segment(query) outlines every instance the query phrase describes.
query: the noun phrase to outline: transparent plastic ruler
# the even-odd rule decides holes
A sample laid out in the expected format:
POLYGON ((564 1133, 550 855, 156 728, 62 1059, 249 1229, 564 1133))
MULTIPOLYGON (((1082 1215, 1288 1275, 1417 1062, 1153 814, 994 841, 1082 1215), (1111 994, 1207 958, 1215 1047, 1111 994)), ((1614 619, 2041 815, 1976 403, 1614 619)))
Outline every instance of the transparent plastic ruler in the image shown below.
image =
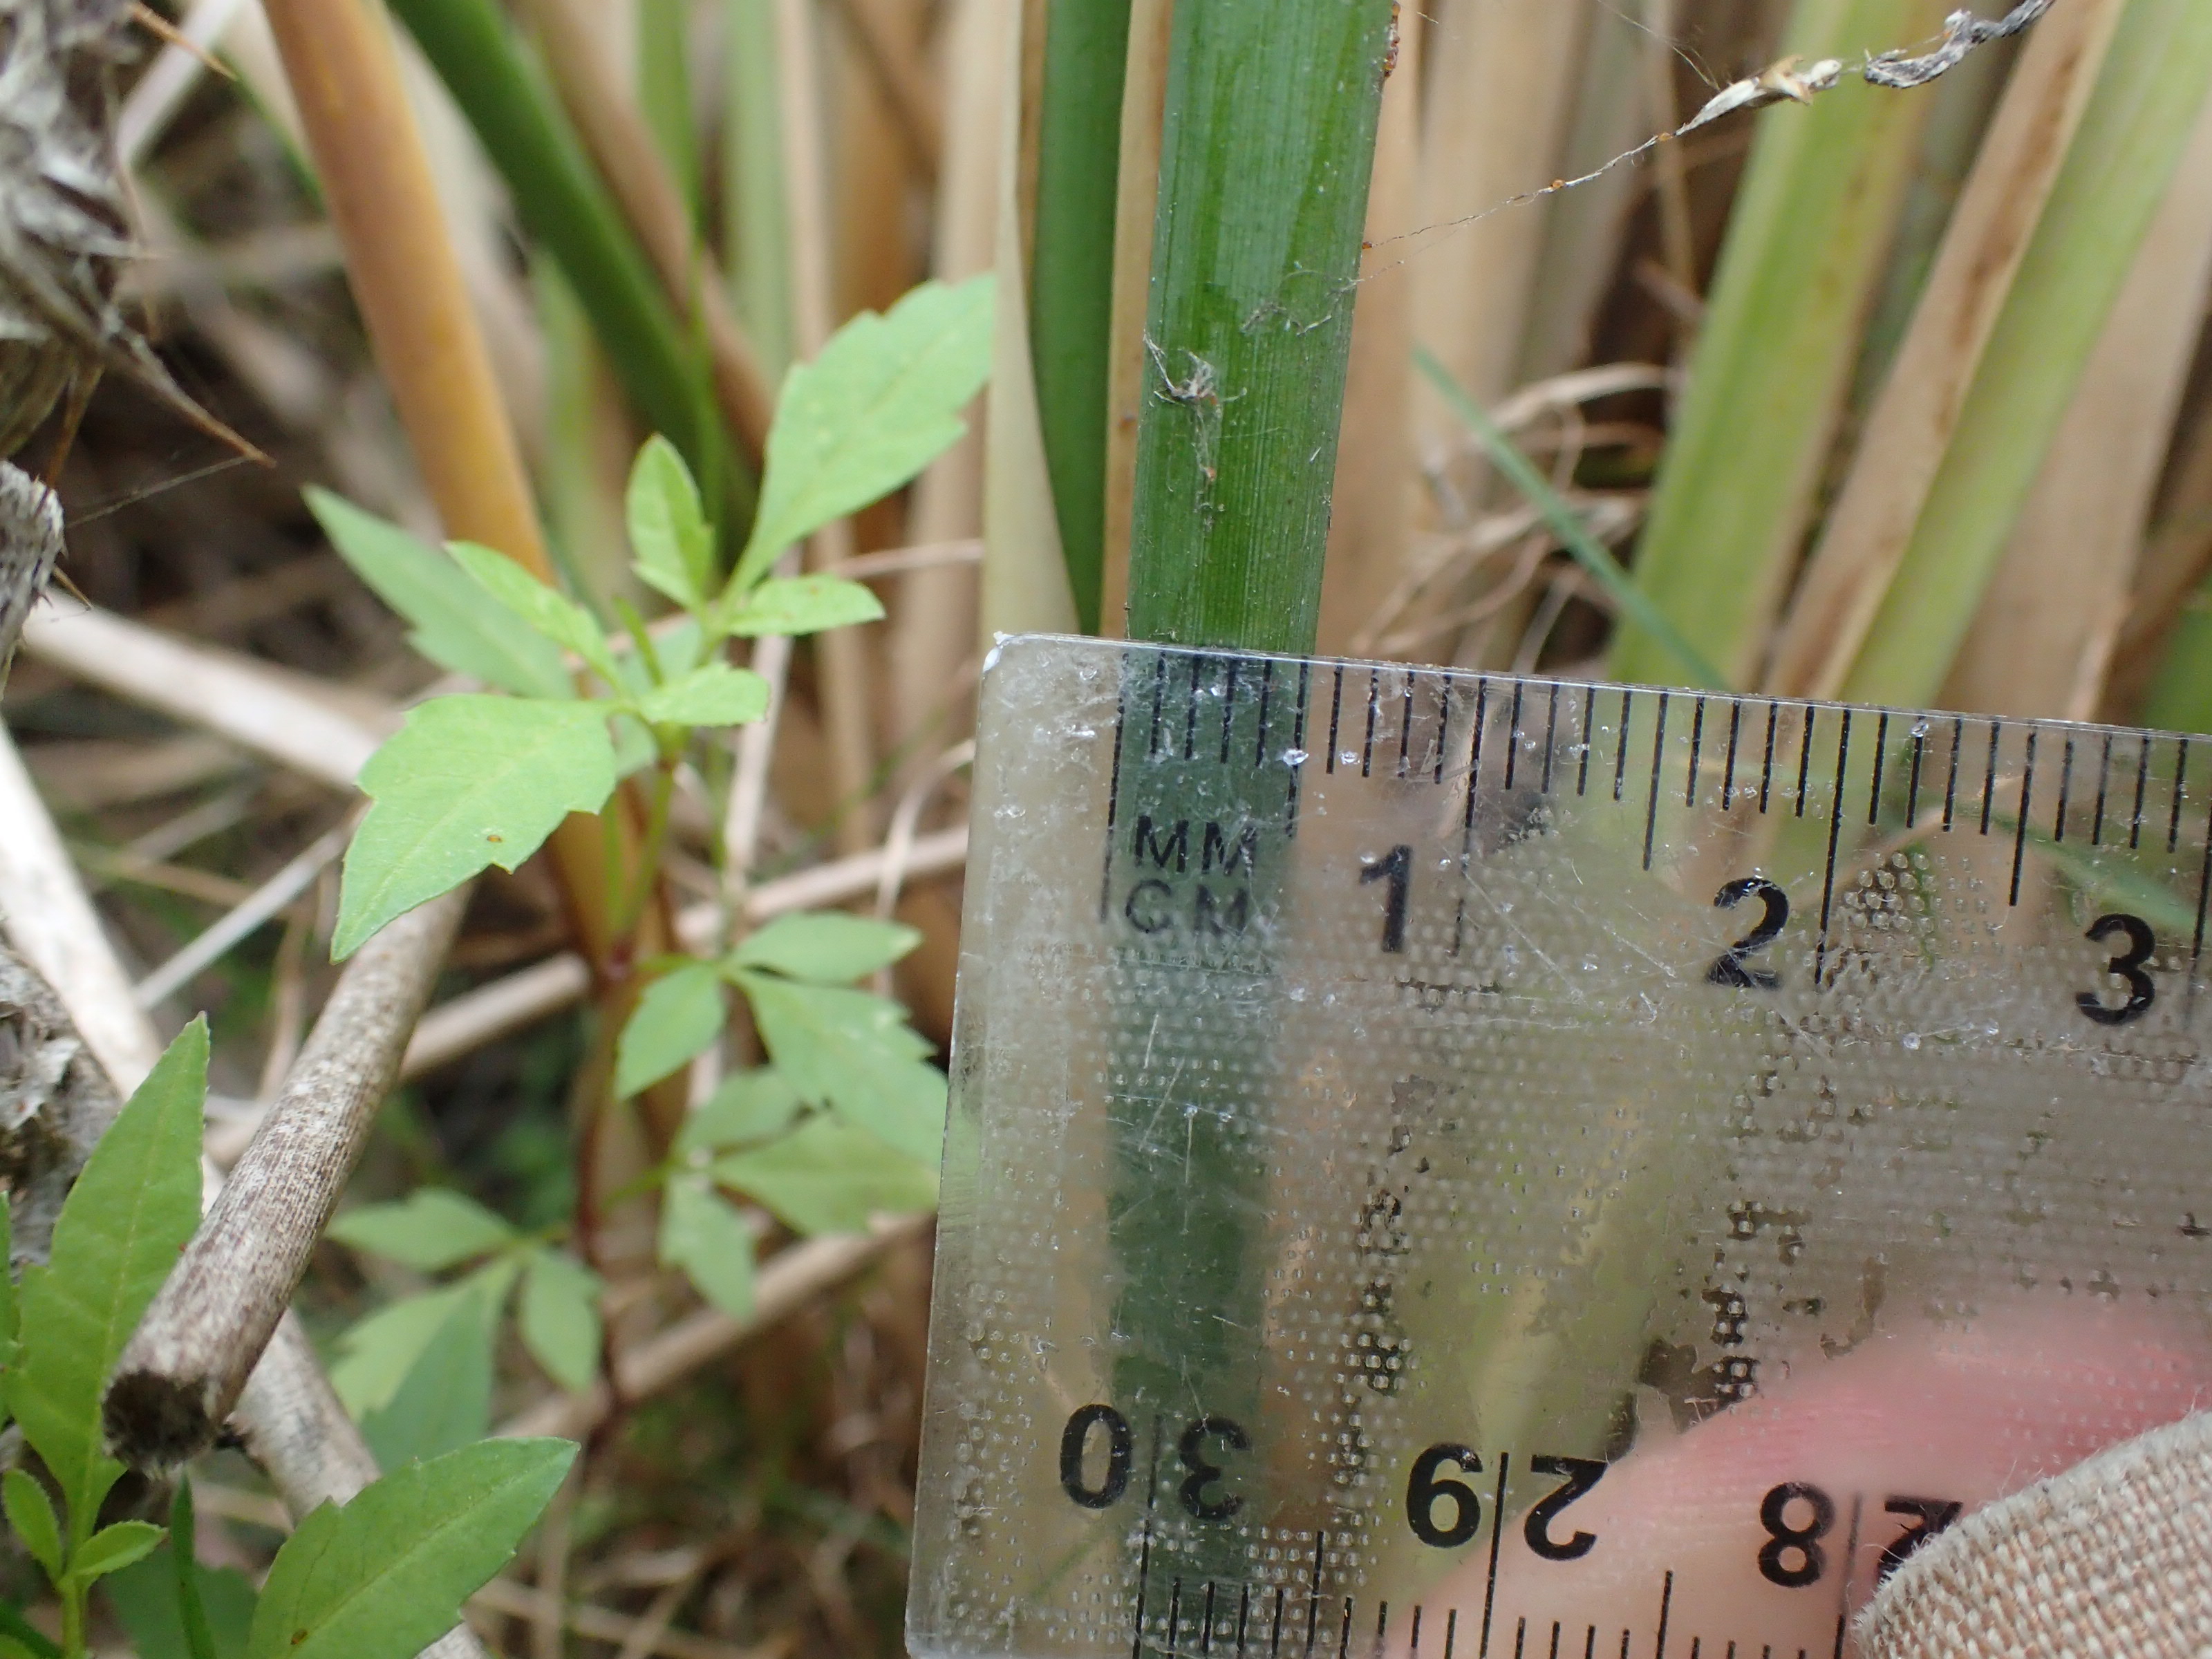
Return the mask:
POLYGON ((1041 638, 1002 644, 985 679, 908 1632, 916 1654, 1057 1659, 1833 1659, 1882 1575, 1977 1506, 2212 1399, 2212 1082, 2201 1052, 2212 739, 1041 638))

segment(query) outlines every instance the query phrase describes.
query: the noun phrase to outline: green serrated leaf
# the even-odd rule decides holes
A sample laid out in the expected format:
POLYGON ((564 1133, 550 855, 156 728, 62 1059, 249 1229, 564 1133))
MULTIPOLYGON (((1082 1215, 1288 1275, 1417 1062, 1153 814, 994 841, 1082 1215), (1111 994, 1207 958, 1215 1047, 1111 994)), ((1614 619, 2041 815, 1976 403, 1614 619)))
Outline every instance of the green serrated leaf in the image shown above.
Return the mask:
POLYGON ((686 1117, 674 1146, 680 1157, 760 1139, 783 1132, 803 1109, 803 1103, 793 1085, 774 1069, 764 1066, 726 1078, 714 1093, 686 1117))
POLYGON ((509 1246, 518 1236, 508 1224, 477 1202, 450 1188, 422 1188, 400 1201, 359 1207, 336 1217, 327 1230, 329 1237, 350 1246, 426 1272, 438 1271, 509 1246))
POLYGON ((392 1473, 365 1489, 342 1509, 325 1504, 307 1516, 278 1553, 265 1582, 252 1626, 247 1659, 409 1659, 454 1626, 463 1601, 503 1566, 563 1480, 577 1449, 571 1443, 544 1438, 485 1441, 392 1473))
POLYGON ((934 1168, 941 1157, 946 1093, 945 1075, 921 1060, 932 1046, 907 1026, 898 1005, 855 991, 802 985, 746 969, 737 975, 750 999, 763 1039, 775 1066, 811 1103, 823 1104, 900 1150, 934 1168))
POLYGON ((714 539, 696 483, 678 451, 665 438, 655 434, 639 452, 629 483, 626 501, 629 535, 639 578, 681 606, 696 612, 704 605, 714 574, 714 539))
POLYGON ((66 1577, 76 1585, 88 1585, 149 1555, 167 1537, 165 1528, 143 1521, 127 1520, 113 1523, 91 1536, 70 1556, 66 1577))
POLYGON ((567 1253, 546 1249, 532 1255, 523 1284, 520 1309, 520 1330, 526 1346, 557 1384, 574 1393, 586 1388, 597 1372, 600 1357, 601 1328, 599 1303, 602 1287, 598 1275, 567 1253))
POLYGON ((781 635, 797 636, 880 620, 886 613, 873 592, 859 583, 824 574, 768 580, 751 591, 727 621, 727 632, 739 636, 781 635))
POLYGON ((768 441, 766 476, 753 530, 727 592, 741 596, 764 575, 783 550, 823 526, 874 501, 907 482, 965 433, 958 414, 988 378, 992 331, 992 277, 981 276, 954 287, 930 281, 913 289, 886 314, 863 313, 841 328, 812 362, 793 368, 786 381, 768 441))
POLYGON ((361 510, 335 495, 311 487, 305 491, 307 505, 344 561, 381 599, 410 624, 410 642, 421 654, 441 666, 518 694, 556 700, 572 696, 575 691, 558 648, 502 606, 485 606, 480 588, 448 557, 398 527, 361 510))
POLYGON ((714 963, 688 963, 654 980, 645 988, 623 1029, 617 1044, 616 1086, 618 1097, 631 1097, 704 1052, 721 1030, 726 1017, 720 976, 714 963))
POLYGON ((791 1133, 764 1146, 718 1158, 711 1170, 715 1180, 755 1198, 793 1229, 806 1235, 865 1231, 874 1215, 926 1212, 937 1205, 938 1180, 934 1167, 898 1152, 874 1135, 830 1116, 817 1115, 791 1133))
POLYGON ((615 787, 614 752, 604 708, 592 704, 472 695, 438 698, 411 711, 404 727, 380 749, 362 772, 361 786, 375 803, 362 822, 346 854, 333 959, 343 959, 391 920, 494 866, 512 871, 534 853, 569 811, 597 812, 615 787))
POLYGON ((514 560, 494 550, 465 542, 449 543, 447 551, 473 580, 500 604, 549 641, 580 657, 610 688, 621 685, 621 678, 608 638, 598 621, 582 607, 538 580, 514 560))
POLYGON ((100 1586, 139 1659, 243 1659, 257 1595, 250 1582, 237 1570, 190 1564, 212 1653, 198 1652, 188 1637, 179 1590, 179 1563, 173 1540, 155 1549, 148 1558, 106 1578, 100 1586))
POLYGON ((502 1304, 522 1266, 515 1257, 502 1255, 447 1287, 398 1300, 356 1322, 337 1338, 338 1358, 330 1368, 330 1379, 342 1402, 357 1420, 388 1406, 459 1302, 478 1296, 494 1310, 502 1304))
POLYGON ((379 1467, 389 1472, 411 1462, 425 1461, 483 1438, 489 1431, 500 1298, 484 1294, 480 1285, 474 1293, 455 1297, 386 1406, 362 1415, 359 1425, 379 1467))
POLYGON ((787 976, 823 985, 845 985, 902 959, 921 943, 921 933, 904 925, 836 912, 793 914, 775 919, 743 941, 729 958, 734 966, 768 969, 787 976))
POLYGON ((21 1291, 22 1338, 18 1363, 8 1379, 14 1415, 63 1492, 72 1544, 90 1535, 102 1500, 123 1468, 103 1451, 102 1386, 138 1321, 199 1223, 201 1189, 199 1161, 209 1043, 204 1017, 179 1033, 92 1153, 57 1219, 47 1264, 26 1269, 21 1291))
POLYGON ((63 1573, 63 1549, 59 1522, 49 1495, 35 1478, 22 1469, 10 1469, 0 1477, 0 1506, 3 1506, 8 1523, 31 1557, 43 1568, 50 1581, 58 1582, 63 1573))
POLYGON ((702 1174, 684 1173, 670 1179, 664 1192, 658 1251, 662 1264, 684 1271, 708 1302, 737 1319, 750 1318, 754 1304, 755 1238, 744 1216, 716 1194, 710 1181, 702 1174))
POLYGON ((771 696, 768 682, 758 674, 720 662, 710 662, 647 693, 640 701, 641 712, 650 722, 691 726, 723 726, 749 724, 765 717, 771 696))

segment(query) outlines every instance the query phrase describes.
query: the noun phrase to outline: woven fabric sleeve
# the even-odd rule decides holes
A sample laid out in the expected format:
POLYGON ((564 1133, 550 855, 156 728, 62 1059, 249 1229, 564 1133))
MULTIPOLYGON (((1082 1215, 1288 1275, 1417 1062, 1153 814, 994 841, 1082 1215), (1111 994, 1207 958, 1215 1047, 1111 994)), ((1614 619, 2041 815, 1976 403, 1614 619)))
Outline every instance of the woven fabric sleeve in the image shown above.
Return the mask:
POLYGON ((1864 1659, 2212 1659, 2212 1413, 2202 1413, 2123 1444, 1974 1514, 1919 1551, 1896 1572, 1857 1621, 1857 1650, 1864 1659))

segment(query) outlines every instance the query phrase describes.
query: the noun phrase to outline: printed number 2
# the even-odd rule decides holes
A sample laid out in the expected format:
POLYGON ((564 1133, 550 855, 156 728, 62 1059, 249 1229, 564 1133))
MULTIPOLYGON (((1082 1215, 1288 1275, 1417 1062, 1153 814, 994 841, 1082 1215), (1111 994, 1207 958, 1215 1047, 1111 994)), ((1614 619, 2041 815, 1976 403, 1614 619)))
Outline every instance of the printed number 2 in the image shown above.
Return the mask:
POLYGON ((1389 884, 1382 939, 1382 951, 1389 954, 1403 954, 1413 848, 1402 843, 1393 848, 1382 860, 1363 860, 1361 882, 1363 885, 1386 879, 1389 884))
POLYGON ((1714 902, 1716 908, 1733 909, 1749 898, 1759 898, 1765 908, 1759 921, 1747 935, 1736 942, 1707 969, 1706 979, 1711 984, 1738 988, 1777 989, 1781 983, 1778 975, 1769 969, 1745 966, 1748 958, 1770 945, 1781 933, 1790 913, 1787 894, 1772 882, 1761 878, 1748 878, 1732 881, 1721 889, 1714 902))
POLYGON ((2077 1006, 2092 1022, 2116 1027, 2133 1021, 2148 1012, 2155 1000, 2155 985, 2143 969, 2155 951, 2155 938, 2150 927, 2140 918, 2122 913, 2101 916, 2086 935, 2093 942, 2101 943, 2123 934, 2130 947, 2126 953, 2114 957, 2108 965, 2107 973, 2124 978, 2130 988, 2126 1003, 2118 1009, 2106 1006, 2097 994, 2087 992, 2077 993, 2077 1006))

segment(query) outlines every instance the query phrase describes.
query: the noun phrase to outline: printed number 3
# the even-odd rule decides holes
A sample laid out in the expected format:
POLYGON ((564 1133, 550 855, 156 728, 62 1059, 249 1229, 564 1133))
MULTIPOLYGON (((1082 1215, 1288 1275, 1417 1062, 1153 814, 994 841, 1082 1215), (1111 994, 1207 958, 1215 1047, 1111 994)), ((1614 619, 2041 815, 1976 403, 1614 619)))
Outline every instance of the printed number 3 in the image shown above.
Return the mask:
POLYGON ((2119 934, 2124 936, 2131 948, 2109 963, 2107 973, 2124 978, 2130 990, 2126 1003, 2118 1009, 2106 1006, 2097 994, 2088 992, 2077 993, 2077 1006, 2092 1022, 2118 1027, 2147 1014, 2155 1000, 2156 988, 2143 968, 2155 951, 2155 938, 2150 927, 2141 918, 2124 914, 2111 914, 2100 917, 2086 935, 2092 942, 2103 943, 2119 934))

